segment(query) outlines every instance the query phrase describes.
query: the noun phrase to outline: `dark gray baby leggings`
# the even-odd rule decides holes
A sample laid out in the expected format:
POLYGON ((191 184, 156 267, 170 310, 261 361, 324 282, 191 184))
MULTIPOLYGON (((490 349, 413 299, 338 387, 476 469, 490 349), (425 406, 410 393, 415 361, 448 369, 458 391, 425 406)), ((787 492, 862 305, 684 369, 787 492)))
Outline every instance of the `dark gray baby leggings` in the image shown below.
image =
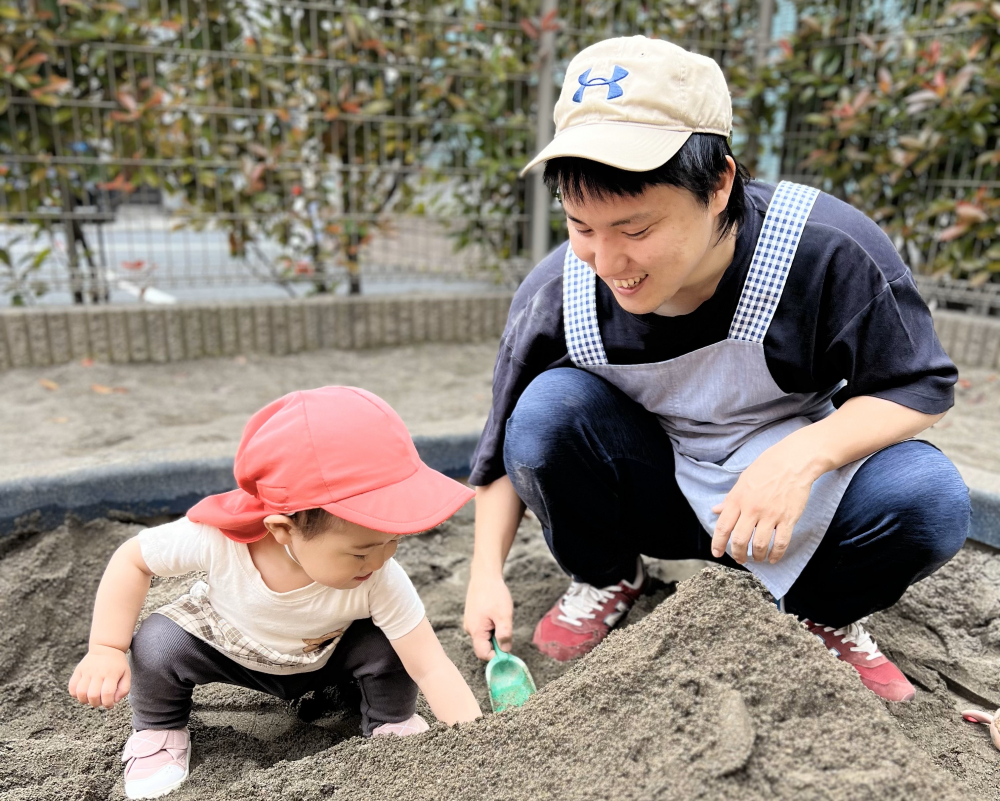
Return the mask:
POLYGON ((167 617, 154 613, 147 618, 133 637, 130 656, 132 675, 129 701, 133 708, 133 729, 178 729, 187 725, 191 710, 193 689, 197 685, 220 682, 257 690, 290 702, 310 692, 354 682, 360 691, 361 728, 364 736, 370 736, 373 729, 382 724, 404 721, 414 714, 417 689, 385 635, 370 619, 357 620, 350 625, 326 664, 316 671, 286 675, 275 675, 249 670, 183 629, 167 617))

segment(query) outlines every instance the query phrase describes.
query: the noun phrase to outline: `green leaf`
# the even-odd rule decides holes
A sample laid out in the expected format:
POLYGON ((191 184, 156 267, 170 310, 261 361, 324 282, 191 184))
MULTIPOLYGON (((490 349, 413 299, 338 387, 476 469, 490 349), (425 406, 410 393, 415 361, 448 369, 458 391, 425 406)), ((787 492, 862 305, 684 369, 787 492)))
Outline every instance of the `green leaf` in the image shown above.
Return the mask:
POLYGON ((391 100, 385 99, 376 99, 364 105, 361 110, 362 114, 370 116, 376 116, 384 114, 393 109, 394 104, 391 100))
POLYGON ((38 270, 51 253, 51 248, 46 248, 33 255, 31 259, 31 270, 38 270))

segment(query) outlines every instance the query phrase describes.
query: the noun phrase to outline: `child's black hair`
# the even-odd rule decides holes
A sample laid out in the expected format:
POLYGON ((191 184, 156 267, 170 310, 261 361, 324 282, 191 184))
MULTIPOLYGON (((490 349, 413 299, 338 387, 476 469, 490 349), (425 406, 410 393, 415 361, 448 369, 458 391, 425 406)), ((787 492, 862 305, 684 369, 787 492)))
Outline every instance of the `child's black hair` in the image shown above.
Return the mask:
POLYGON ((321 508, 312 508, 294 513, 289 516, 298 528, 304 539, 308 540, 320 533, 334 528, 342 519, 321 508))
MULTIPOLYGON (((729 169, 726 157, 732 155, 728 140, 720 135, 694 133, 674 156, 664 164, 652 170, 643 172, 628 171, 579 157, 560 157, 549 160, 545 165, 544 182, 551 192, 567 197, 574 202, 584 202, 587 197, 602 200, 617 197, 638 197, 650 186, 669 185, 689 190, 705 207, 729 169)), ((739 227, 745 212, 745 186, 751 179, 747 168, 736 161, 736 174, 727 207, 719 217, 719 239, 739 227)))

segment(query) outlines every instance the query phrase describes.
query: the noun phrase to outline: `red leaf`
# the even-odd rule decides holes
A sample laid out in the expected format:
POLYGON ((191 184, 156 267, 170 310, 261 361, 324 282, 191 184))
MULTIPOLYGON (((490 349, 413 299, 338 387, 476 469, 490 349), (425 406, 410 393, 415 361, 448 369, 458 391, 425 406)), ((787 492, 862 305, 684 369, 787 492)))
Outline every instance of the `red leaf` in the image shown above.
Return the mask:
POLYGON ((535 25, 527 18, 522 18, 520 21, 520 25, 525 34, 532 39, 538 39, 539 32, 535 25))
POLYGON ((48 55, 44 53, 35 53, 22 61, 18 64, 19 68, 23 70, 38 66, 48 61, 49 59, 48 55))
POLYGON ((135 191, 135 186, 126 179, 124 173, 119 173, 113 181, 101 183, 97 185, 99 189, 110 191, 122 191, 128 193, 135 191))
POLYGON ((369 39, 361 42, 359 46, 363 49, 367 49, 377 51, 378 55, 383 56, 387 53, 387 49, 381 41, 377 39, 369 39))
POLYGON ((119 103, 129 111, 134 112, 139 107, 134 97, 129 93, 123 90, 118 92, 117 97, 119 103))
POLYGON ((958 224, 956 225, 950 226, 938 233, 937 238, 938 241, 945 242, 951 241, 960 237, 968 231, 968 225, 962 224, 958 224))
POLYGON ((970 47, 966 55, 967 59, 970 61, 974 60, 982 50, 989 42, 989 36, 983 36, 970 47))
POLYGON ((540 23, 540 27, 542 31, 556 31, 560 29, 560 24, 556 21, 557 9, 552 9, 541 18, 540 23))
POLYGON ((30 39, 22 45, 16 52, 13 57, 14 62, 20 62, 37 44, 37 39, 30 39))
POLYGON ((964 224, 972 224, 986 222, 989 218, 988 213, 980 207, 966 201, 959 201, 956 205, 955 209, 958 220, 964 224))
POLYGON ((891 73, 884 67, 880 67, 877 74, 879 88, 885 95, 891 92, 893 84, 891 73))

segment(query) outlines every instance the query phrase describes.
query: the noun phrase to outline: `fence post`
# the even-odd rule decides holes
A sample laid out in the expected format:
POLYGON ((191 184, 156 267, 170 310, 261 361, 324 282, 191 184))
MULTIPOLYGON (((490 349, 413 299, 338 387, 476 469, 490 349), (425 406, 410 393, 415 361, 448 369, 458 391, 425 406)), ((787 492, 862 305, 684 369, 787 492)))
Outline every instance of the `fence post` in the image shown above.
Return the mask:
MULTIPOLYGON (((774 5, 774 0, 759 0, 759 12, 754 58, 754 65, 758 74, 764 65, 771 46, 772 24, 774 5)), ((760 138, 756 130, 752 129, 748 136, 747 142, 742 161, 756 178, 757 169, 760 153, 760 138)), ((764 99, 763 95, 759 95, 752 100, 751 110, 751 118, 755 121, 762 115, 764 99)))
MULTIPOLYGON (((555 45, 555 34, 553 30, 541 30, 539 40, 538 85, 536 127, 536 153, 540 152, 552 139, 554 101, 553 68, 555 45)), ((531 254, 532 266, 538 263, 547 255, 549 247, 551 197, 543 182, 543 168, 539 165, 532 174, 531 239, 531 254)), ((557 9, 557 0, 541 0, 541 18, 557 9)))

